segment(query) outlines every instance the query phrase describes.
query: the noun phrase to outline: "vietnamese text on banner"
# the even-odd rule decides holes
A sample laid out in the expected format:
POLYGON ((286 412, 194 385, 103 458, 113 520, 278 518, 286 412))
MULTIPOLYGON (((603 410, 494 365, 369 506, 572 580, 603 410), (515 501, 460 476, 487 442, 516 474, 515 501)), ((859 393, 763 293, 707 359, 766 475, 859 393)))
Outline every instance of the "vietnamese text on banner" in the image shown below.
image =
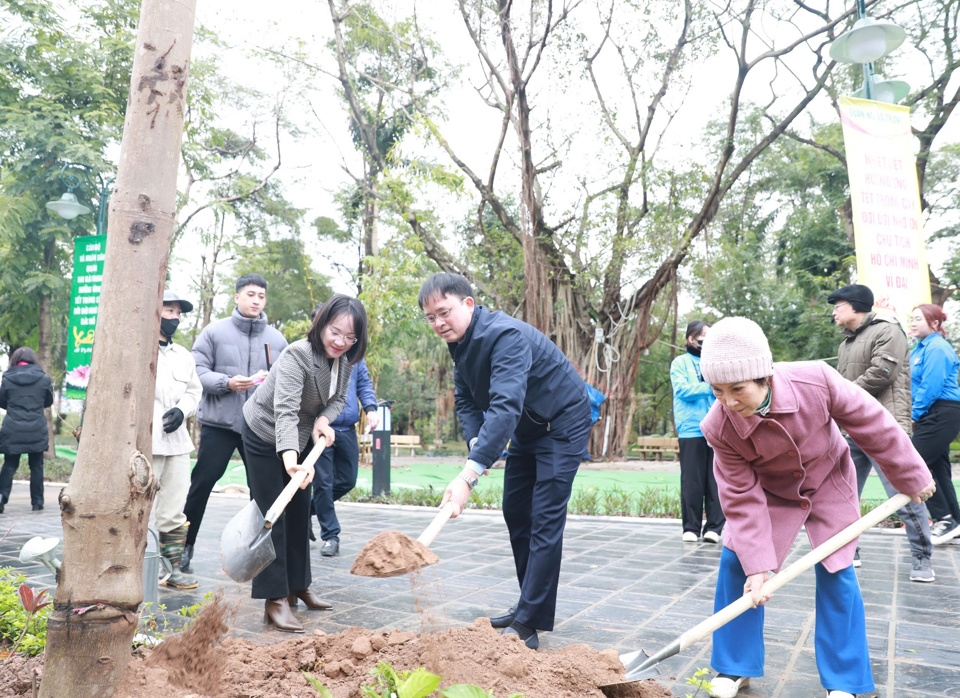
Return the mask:
POLYGON ((857 282, 871 288, 875 297, 875 309, 888 308, 907 328, 912 310, 918 304, 930 302, 930 289, 918 183, 909 108, 876 101, 842 97, 839 101, 849 177, 857 263, 857 282))

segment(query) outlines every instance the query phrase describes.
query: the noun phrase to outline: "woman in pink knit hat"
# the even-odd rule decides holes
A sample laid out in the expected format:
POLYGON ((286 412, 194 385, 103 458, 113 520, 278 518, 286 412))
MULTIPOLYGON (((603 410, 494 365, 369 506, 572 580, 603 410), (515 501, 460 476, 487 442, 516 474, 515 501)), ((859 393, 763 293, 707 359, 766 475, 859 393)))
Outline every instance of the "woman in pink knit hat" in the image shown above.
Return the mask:
MULTIPOLYGON (((750 678, 764 675, 763 604, 770 598, 759 593, 764 582, 781 568, 797 536, 804 525, 811 545, 818 546, 860 517, 856 475, 841 428, 877 462, 892 484, 919 503, 936 491, 928 469, 895 419, 870 395, 821 361, 774 364, 766 337, 756 322, 735 316, 716 322, 703 344, 700 370, 718 399, 700 427, 715 453, 714 468, 726 524, 714 605, 717 611, 749 593, 757 606, 714 632, 711 664, 719 675, 711 681, 713 696, 732 698, 750 678)), ((874 690, 866 636, 864 606, 852 563, 857 541, 852 541, 816 565, 816 612, 815 651, 821 682, 830 698, 847 698, 874 690)))

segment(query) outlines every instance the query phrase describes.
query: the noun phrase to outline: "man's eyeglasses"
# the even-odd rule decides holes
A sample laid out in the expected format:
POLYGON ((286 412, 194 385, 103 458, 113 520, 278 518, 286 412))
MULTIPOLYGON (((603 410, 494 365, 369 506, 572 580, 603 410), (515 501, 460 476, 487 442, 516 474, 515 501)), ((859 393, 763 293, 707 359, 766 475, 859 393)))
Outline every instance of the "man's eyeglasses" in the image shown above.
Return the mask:
POLYGON ((342 342, 347 344, 354 345, 358 342, 358 338, 354 336, 348 336, 344 335, 335 329, 331 326, 328 326, 328 331, 332 339, 336 341, 338 340, 342 342))
MULTIPOLYGON (((436 314, 427 314, 422 316, 422 319, 430 325, 435 325, 440 320, 444 320, 455 310, 456 306, 455 307, 437 312, 436 314)), ((463 301, 461 298, 460 305, 463 301)))

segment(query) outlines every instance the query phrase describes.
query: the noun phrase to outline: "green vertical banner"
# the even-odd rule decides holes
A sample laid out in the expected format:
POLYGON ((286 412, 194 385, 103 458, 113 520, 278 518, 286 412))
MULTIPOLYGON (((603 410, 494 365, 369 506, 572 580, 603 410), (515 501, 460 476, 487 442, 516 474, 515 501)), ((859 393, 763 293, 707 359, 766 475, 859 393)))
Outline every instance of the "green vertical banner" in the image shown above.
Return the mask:
POLYGON ((81 399, 86 396, 99 304, 106 247, 106 235, 76 237, 75 245, 66 356, 65 397, 81 399))

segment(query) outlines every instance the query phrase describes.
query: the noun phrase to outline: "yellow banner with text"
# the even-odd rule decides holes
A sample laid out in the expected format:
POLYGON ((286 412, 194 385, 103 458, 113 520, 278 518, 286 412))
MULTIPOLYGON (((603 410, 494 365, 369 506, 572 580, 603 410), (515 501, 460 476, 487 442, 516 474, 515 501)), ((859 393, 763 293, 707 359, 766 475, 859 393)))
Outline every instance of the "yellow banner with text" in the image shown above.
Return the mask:
POLYGON ((875 297, 875 310, 886 308, 896 315, 904 327, 908 327, 912 309, 918 304, 930 302, 930 290, 919 188, 917 179, 914 141, 911 129, 909 107, 841 96, 839 102, 850 186, 857 264, 857 282, 871 288, 875 297))

